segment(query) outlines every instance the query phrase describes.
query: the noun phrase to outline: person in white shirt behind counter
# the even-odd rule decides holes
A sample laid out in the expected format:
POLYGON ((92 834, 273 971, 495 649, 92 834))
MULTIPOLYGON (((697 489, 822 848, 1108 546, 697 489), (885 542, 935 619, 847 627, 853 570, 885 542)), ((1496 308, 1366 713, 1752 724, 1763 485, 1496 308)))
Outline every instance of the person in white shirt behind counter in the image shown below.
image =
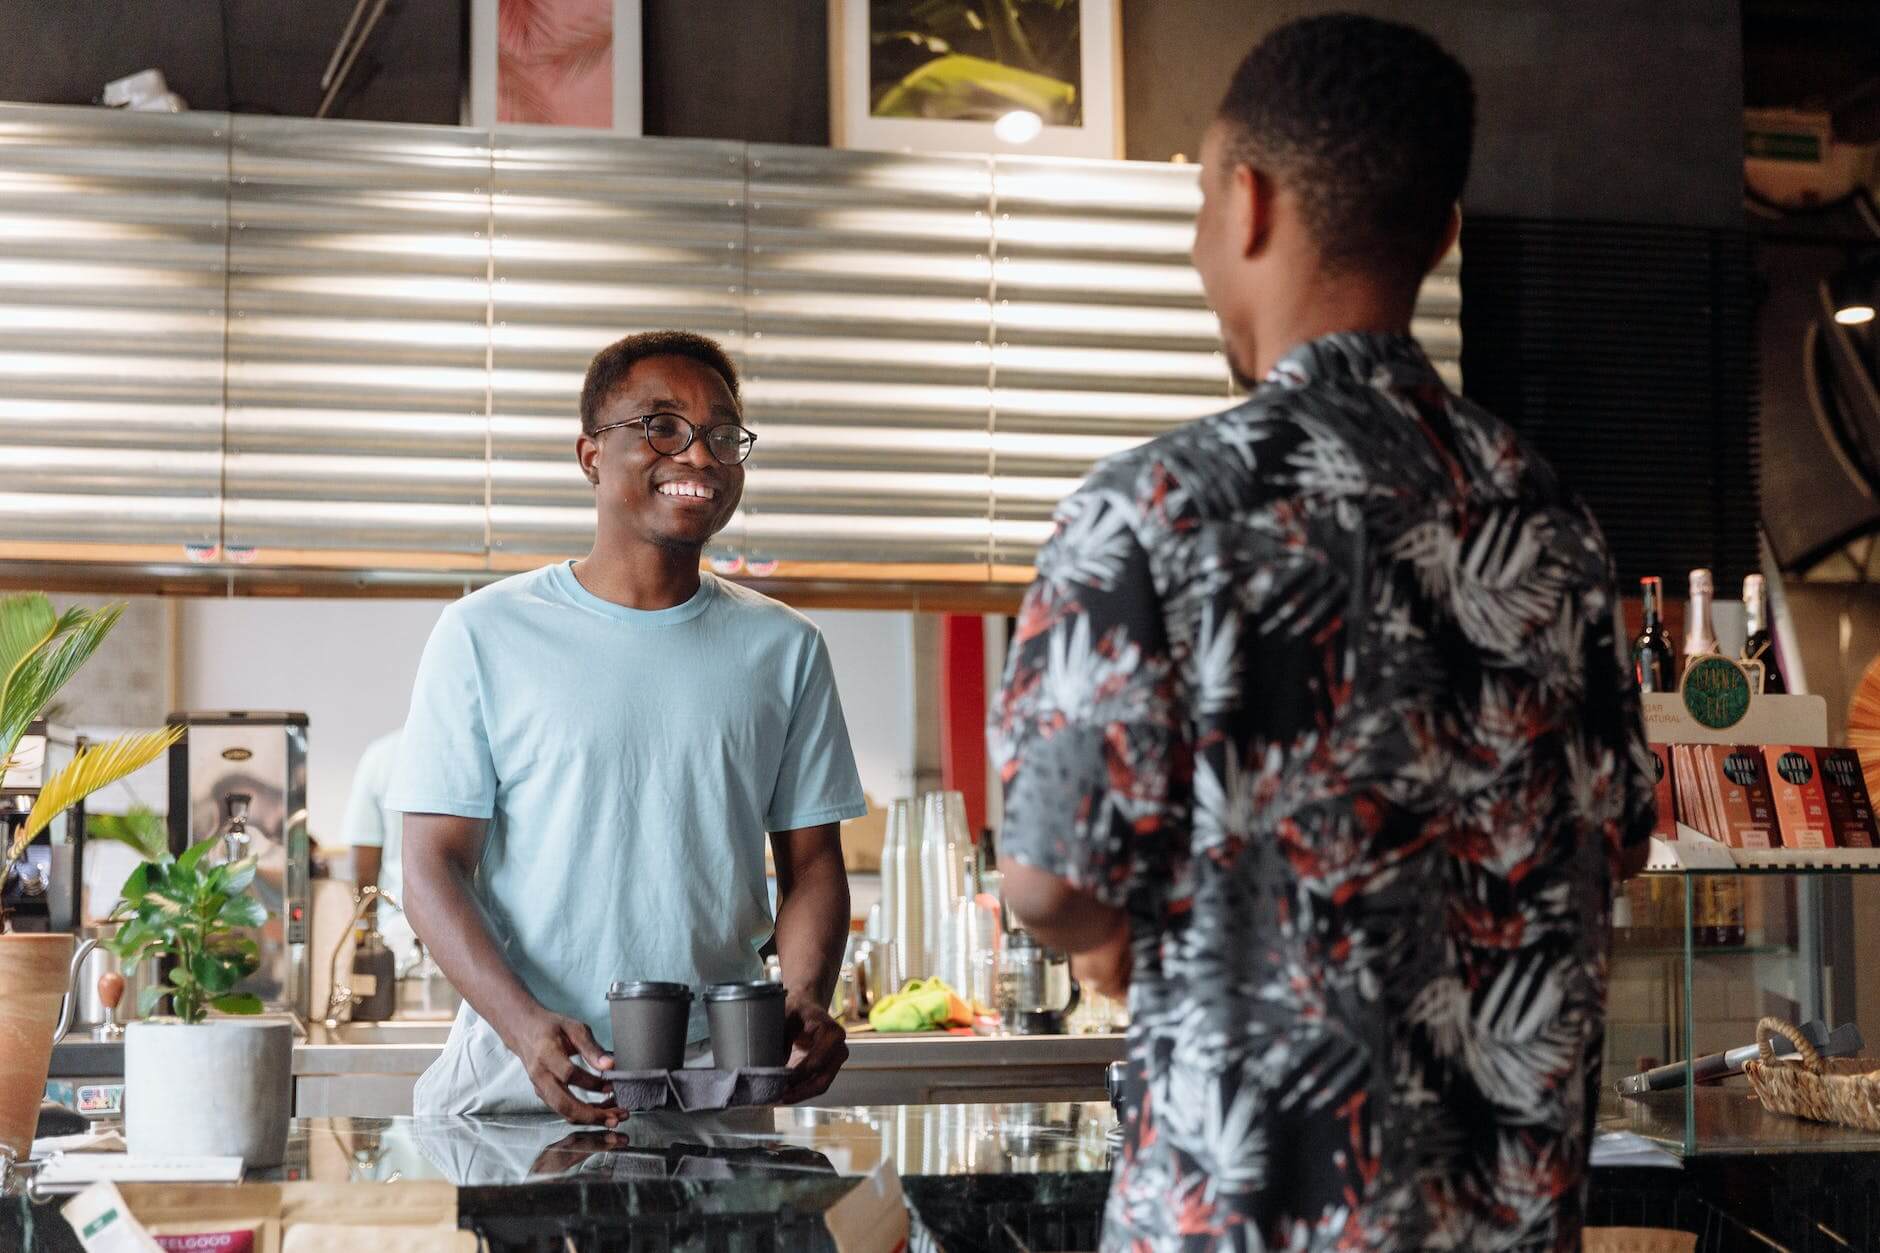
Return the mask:
POLYGON ((417 940, 402 912, 403 894, 401 846, 402 840, 402 815, 385 807, 385 800, 390 792, 402 738, 402 728, 373 740, 365 749, 356 768, 341 835, 352 848, 353 877, 358 890, 375 885, 402 908, 379 908, 376 901, 369 912, 387 947, 393 952, 398 970, 403 974, 417 958, 417 940))

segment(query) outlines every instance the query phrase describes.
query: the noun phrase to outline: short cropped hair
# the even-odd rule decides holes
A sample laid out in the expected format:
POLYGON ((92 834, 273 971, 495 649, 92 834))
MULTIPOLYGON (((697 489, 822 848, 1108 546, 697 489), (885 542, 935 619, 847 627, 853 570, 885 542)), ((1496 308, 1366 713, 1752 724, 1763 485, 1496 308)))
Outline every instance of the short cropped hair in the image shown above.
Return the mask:
POLYGON ((1348 13, 1298 19, 1274 30, 1239 65, 1217 115, 1226 124, 1229 161, 1262 170, 1296 195, 1328 271, 1369 271, 1398 281, 1418 282, 1434 259, 1466 181, 1473 142, 1475 95, 1468 71, 1428 34, 1407 25, 1348 13))
POLYGON ((580 398, 580 415, 583 432, 591 434, 599 424, 599 415, 611 399, 613 391, 639 361, 658 356, 680 356, 699 362, 716 371, 724 380, 734 401, 741 405, 739 377, 735 366, 721 345, 709 337, 683 330, 658 330, 629 335, 611 344, 595 355, 586 372, 580 398))

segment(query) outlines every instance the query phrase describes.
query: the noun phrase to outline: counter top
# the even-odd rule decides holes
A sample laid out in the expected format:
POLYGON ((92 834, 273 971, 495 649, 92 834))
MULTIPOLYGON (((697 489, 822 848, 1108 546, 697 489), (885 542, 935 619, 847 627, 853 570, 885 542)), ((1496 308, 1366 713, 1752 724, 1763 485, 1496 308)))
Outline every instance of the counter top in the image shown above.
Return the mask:
POLYGON ((460 1187, 505 1187, 574 1180, 789 1178, 807 1176, 863 1177, 890 1158, 903 1176, 1106 1172, 1114 1116, 1107 1103, 1021 1103, 1008 1105, 887 1106, 827 1108, 779 1107, 692 1114, 666 1110, 635 1114, 613 1131, 576 1127, 549 1115, 469 1118, 297 1119, 292 1126, 286 1164, 254 1178, 355 1182, 441 1178, 460 1187))
MULTIPOLYGON (((863 1032, 849 1037, 850 1058, 830 1090, 815 1103, 824 1106, 1101 1099, 1104 1068, 1124 1055, 1125 1037, 1118 1035, 1066 1036, 956 1036, 939 1033, 885 1036, 863 1032)), ((441 1051, 448 1023, 398 1022, 345 1024, 333 1031, 316 1024, 295 1048, 296 1112, 306 1116, 405 1114, 411 1110, 411 1086, 441 1051)), ((123 1044, 70 1039, 54 1050, 50 1077, 61 1080, 120 1079, 123 1073, 123 1044)))

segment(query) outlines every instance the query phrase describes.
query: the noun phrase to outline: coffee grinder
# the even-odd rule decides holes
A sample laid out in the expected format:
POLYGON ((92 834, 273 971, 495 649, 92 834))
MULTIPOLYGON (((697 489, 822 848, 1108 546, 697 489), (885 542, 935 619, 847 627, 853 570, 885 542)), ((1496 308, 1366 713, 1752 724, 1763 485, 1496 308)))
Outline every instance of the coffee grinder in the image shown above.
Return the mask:
POLYGON ((299 712, 191 711, 172 713, 167 721, 186 728, 184 737, 170 749, 170 845, 174 854, 213 836, 221 841, 208 855, 211 863, 255 856, 258 870, 250 890, 268 912, 263 926, 246 933, 260 948, 260 968, 235 990, 256 994, 269 1012, 286 1012, 303 1023, 309 1018, 311 994, 310 939, 311 848, 306 821, 308 717, 299 712))
MULTIPOLYGON (((13 929, 20 932, 76 932, 83 923, 84 804, 82 800, 57 816, 31 843, 0 886, 0 905, 4 906, 13 929)), ((0 782, 0 845, 8 844, 25 822, 45 783, 63 769, 85 744, 83 737, 68 729, 38 719, 28 726, 0 782)))

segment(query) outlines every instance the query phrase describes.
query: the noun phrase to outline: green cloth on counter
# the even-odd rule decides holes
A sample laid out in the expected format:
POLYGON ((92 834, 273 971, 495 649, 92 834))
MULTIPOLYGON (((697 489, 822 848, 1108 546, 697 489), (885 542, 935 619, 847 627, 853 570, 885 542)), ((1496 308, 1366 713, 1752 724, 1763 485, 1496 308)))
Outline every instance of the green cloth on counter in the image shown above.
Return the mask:
POLYGON ((910 981, 902 990, 883 999, 869 1012, 869 1023, 878 1033, 907 1033, 946 1028, 951 1025, 971 1025, 971 1014, 948 984, 938 978, 910 981))

